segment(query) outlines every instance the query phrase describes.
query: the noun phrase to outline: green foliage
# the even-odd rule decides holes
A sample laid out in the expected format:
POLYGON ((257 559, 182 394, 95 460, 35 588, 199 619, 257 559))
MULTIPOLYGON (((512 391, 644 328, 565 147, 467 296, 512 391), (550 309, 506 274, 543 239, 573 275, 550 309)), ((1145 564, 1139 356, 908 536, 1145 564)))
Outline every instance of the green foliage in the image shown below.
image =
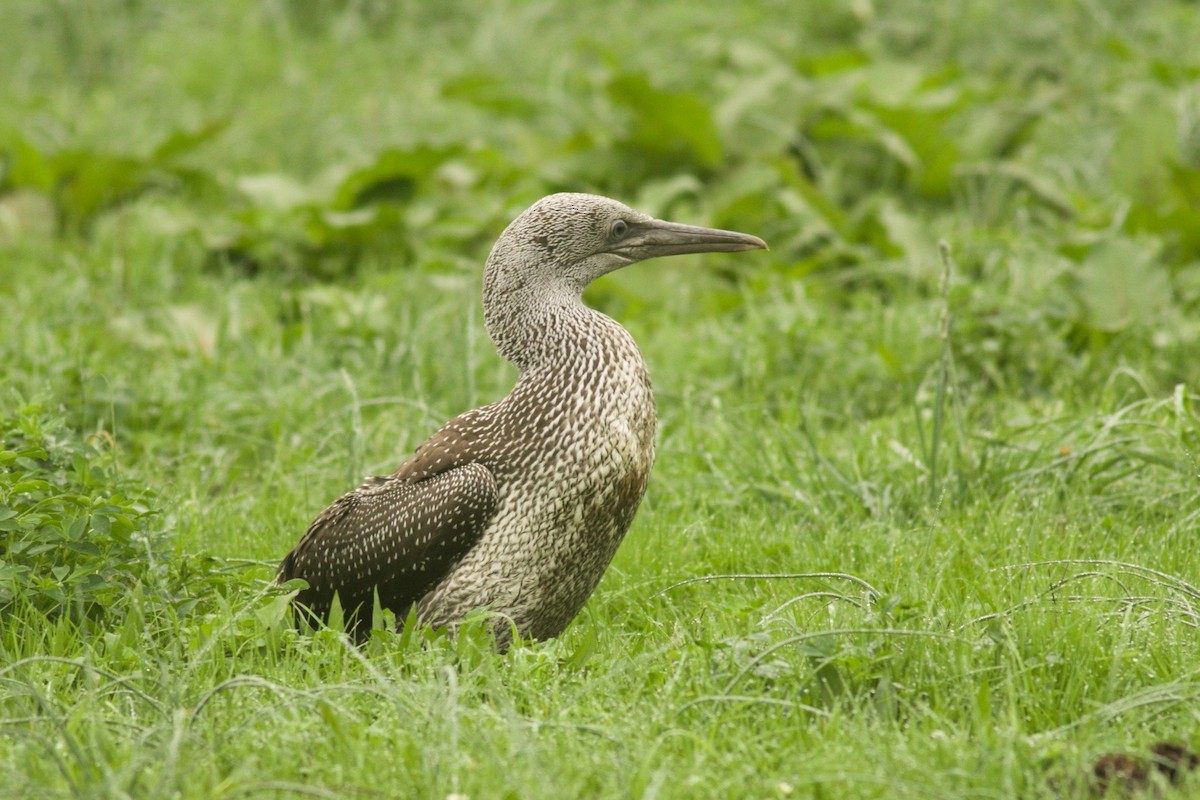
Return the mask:
MULTIPOLYGON (((63 615, 78 619, 111 615, 136 586, 161 583, 166 574, 168 553, 164 534, 152 526, 153 514, 142 502, 127 495, 130 486, 116 476, 111 452, 103 452, 65 427, 61 418, 35 404, 23 404, 0 419, 0 531, 3 538, 0 548, 0 609, 10 614, 14 606, 28 606, 51 618, 63 615)), ((96 437, 95 441, 104 448, 105 438, 96 437)))
POLYGON ((61 228, 71 231, 79 230, 91 223, 98 214, 127 202, 150 189, 182 187, 199 196, 212 189, 212 178, 206 173, 180 165, 179 159, 217 135, 224 129, 226 121, 217 121, 193 130, 173 132, 143 156, 92 149, 56 149, 39 147, 16 131, 8 131, 0 140, 0 191, 37 191, 51 199, 61 228))
POLYGON ((5 797, 742 797, 813 798, 1083 796, 1091 764, 1104 752, 1144 753, 1155 740, 1199 745, 1197 647, 1200 502, 1200 260, 1195 5, 1174 0, 1071 4, 1023 0, 642 4, 459 3, 13 0, 0 4, 0 374, 5 398, 51 397, 4 406, 0 474, 0 769, 5 797), (480 263, 503 225, 539 195, 560 190, 606 192, 657 216, 761 234, 771 252, 645 263, 598 281, 587 300, 629 327, 649 362, 658 400, 661 439, 649 494, 601 586, 561 639, 492 652, 483 614, 456 639, 384 618, 361 649, 333 626, 298 632, 287 621, 292 587, 270 587, 274 567, 318 510, 367 474, 385 473, 449 416, 503 396, 515 377, 488 340, 478 309, 480 263))
POLYGON ((699 96, 689 93, 668 92, 654 86, 644 73, 615 75, 606 87, 609 97, 617 107, 627 111, 630 117, 627 132, 617 143, 623 177, 632 185, 658 177, 669 176, 680 171, 705 174, 718 165, 722 158, 723 145, 708 105, 699 96), (640 168, 629 161, 641 163, 640 168))
MULTIPOLYGON (((204 212, 182 212, 169 228, 195 233, 212 258, 249 269, 338 277, 380 249, 413 259, 425 246, 428 222, 465 204, 484 208, 497 192, 529 198, 560 188, 589 188, 625 196, 639 192, 662 212, 701 201, 711 219, 765 228, 782 253, 807 271, 927 255, 948 210, 965 201, 976 208, 975 227, 995 248, 1008 249, 1013 235, 1040 237, 1090 271, 1083 242, 1122 231, 1154 255, 1153 262, 1175 272, 1200 258, 1200 156, 1186 64, 1170 66, 1132 31, 1099 39, 1047 11, 1043 24, 1114 55, 1112 75, 1086 72, 1090 62, 1051 66, 1006 52, 981 63, 967 48, 939 58, 926 55, 910 40, 915 34, 894 20, 827 10, 811 22, 817 32, 839 19, 834 39, 785 58, 762 50, 729 48, 713 82, 700 91, 646 69, 633 69, 605 50, 600 67, 582 71, 562 97, 514 87, 470 59, 447 77, 434 68, 440 98, 472 109, 469 123, 424 128, 363 156, 322 164, 315 179, 293 168, 228 172, 181 161, 233 124, 234 116, 170 134, 144 156, 79 144, 57 148, 15 125, 0 142, 0 192, 9 191, 12 215, 27 213, 22 191, 45 193, 66 230, 86 227, 106 211, 123 207, 148 191, 178 193, 204 212), (1071 174, 1056 168, 1065 154, 1060 127, 1091 115, 1091 127, 1074 138, 1091 161, 1108 165, 1071 174), (1107 104, 1090 106, 1071 81, 1113 93, 1107 104), (1028 218, 1024 230, 1010 229, 1016 211, 1028 218)), ((326 2, 310 7, 284 3, 286 19, 309 36, 329 25, 344 35, 398 36, 393 15, 377 3, 326 2)), ((476 230, 455 226, 453 245, 476 230)))

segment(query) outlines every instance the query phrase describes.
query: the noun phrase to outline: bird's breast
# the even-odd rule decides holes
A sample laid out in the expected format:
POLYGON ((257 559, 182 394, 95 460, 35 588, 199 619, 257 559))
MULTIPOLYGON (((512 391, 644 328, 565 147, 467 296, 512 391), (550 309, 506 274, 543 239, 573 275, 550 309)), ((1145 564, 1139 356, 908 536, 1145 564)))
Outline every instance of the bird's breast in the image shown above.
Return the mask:
POLYGON ((539 638, 556 635, 573 618, 598 583, 628 529, 643 496, 654 457, 655 403, 645 365, 633 342, 623 330, 604 339, 602 350, 583 344, 559 368, 524 373, 511 394, 490 411, 489 436, 495 440, 487 466, 496 476, 499 492, 498 509, 478 543, 420 606, 428 620, 448 619, 471 608, 487 606, 515 622, 524 635, 539 638))
POLYGON ((541 522, 556 535, 571 535, 578 530, 585 535, 594 531, 579 528, 594 516, 616 513, 620 517, 629 503, 635 508, 654 460, 655 408, 651 386, 639 359, 602 374, 585 376, 590 379, 558 384, 557 412, 549 425, 527 431, 531 457, 524 458, 519 477, 534 478, 543 486, 531 495, 555 499, 553 505, 525 517, 535 525, 541 522), (543 513, 568 518, 548 523, 543 517, 543 513), (612 507, 619 496, 622 506, 612 507))

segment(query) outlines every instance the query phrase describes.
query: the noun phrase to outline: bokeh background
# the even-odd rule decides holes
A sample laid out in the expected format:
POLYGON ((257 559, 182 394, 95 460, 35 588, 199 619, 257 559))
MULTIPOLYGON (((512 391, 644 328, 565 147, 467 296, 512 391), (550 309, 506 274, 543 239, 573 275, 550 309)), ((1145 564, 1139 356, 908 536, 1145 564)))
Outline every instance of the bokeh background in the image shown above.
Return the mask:
POLYGON ((1122 751, 1151 777, 1123 777, 1133 792, 1170 782, 1145 759, 1154 742, 1196 743, 1200 417, 1200 9, 1184 0, 663 2, 386 2, 382 0, 3 0, 0 15, 0 759, 10 797, 1075 797, 1098 791, 1093 766, 1122 751), (380 631, 363 651, 332 630, 301 635, 284 624, 287 596, 267 587, 274 566, 320 509, 367 474, 388 472, 446 417, 504 395, 516 375, 487 341, 478 302, 481 263, 502 227, 536 199, 555 190, 605 193, 658 217, 757 233, 772 251, 643 263, 598 282, 586 299, 630 328, 649 361, 659 401, 660 453, 646 505, 587 610, 560 640, 493 654, 481 629, 457 639, 380 631))

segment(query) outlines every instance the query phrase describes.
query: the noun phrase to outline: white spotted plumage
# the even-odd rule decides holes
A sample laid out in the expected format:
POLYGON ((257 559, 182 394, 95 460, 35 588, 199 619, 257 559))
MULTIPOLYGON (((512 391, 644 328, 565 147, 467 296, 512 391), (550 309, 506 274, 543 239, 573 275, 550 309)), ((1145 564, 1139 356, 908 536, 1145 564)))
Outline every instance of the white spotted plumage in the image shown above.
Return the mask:
POLYGON ((609 564, 642 498, 654 455, 655 414, 652 390, 642 357, 626 332, 606 316, 580 305, 568 326, 575 341, 566 341, 560 365, 527 369, 508 398, 481 410, 491 431, 520 431, 520 436, 506 437, 503 459, 485 459, 500 488, 495 515, 476 543, 438 586, 421 600, 418 609, 421 616, 435 623, 452 624, 473 608, 486 607, 514 623, 523 636, 541 638, 557 635, 578 612, 609 564), (632 432, 614 448, 613 429, 632 432), (527 412, 536 408, 536 419, 527 412))
POLYGON ((509 225, 489 254, 484 281, 484 322, 498 350, 522 371, 517 384, 506 398, 451 419, 390 476, 371 478, 323 511, 279 568, 278 582, 301 576, 310 584, 296 599, 318 617, 326 616, 335 590, 358 627, 377 590, 381 604, 403 618, 414 605, 422 620, 454 628, 473 609, 487 608, 496 614, 494 629, 499 647, 508 646, 512 625, 526 638, 554 637, 575 617, 607 568, 642 499, 654 457, 655 405, 645 362, 632 338, 616 321, 582 304, 581 292, 595 278, 643 258, 680 252, 727 251, 765 247, 760 240, 741 234, 662 223, 605 197, 562 193, 542 199, 509 225), (636 242, 623 243, 621 238, 632 228, 649 232, 636 242), (653 238, 665 230, 677 239, 653 238))

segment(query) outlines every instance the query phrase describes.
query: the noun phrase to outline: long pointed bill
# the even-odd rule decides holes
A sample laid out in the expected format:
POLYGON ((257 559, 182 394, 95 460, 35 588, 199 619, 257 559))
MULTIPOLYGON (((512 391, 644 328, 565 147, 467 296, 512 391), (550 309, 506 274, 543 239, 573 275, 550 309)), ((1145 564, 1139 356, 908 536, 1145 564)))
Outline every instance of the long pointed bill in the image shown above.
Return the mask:
POLYGON ((653 220, 631 224, 629 233, 620 241, 612 246, 610 252, 634 261, 672 255, 715 252, 732 252, 756 249, 768 249, 766 243, 760 238, 745 233, 653 220))

